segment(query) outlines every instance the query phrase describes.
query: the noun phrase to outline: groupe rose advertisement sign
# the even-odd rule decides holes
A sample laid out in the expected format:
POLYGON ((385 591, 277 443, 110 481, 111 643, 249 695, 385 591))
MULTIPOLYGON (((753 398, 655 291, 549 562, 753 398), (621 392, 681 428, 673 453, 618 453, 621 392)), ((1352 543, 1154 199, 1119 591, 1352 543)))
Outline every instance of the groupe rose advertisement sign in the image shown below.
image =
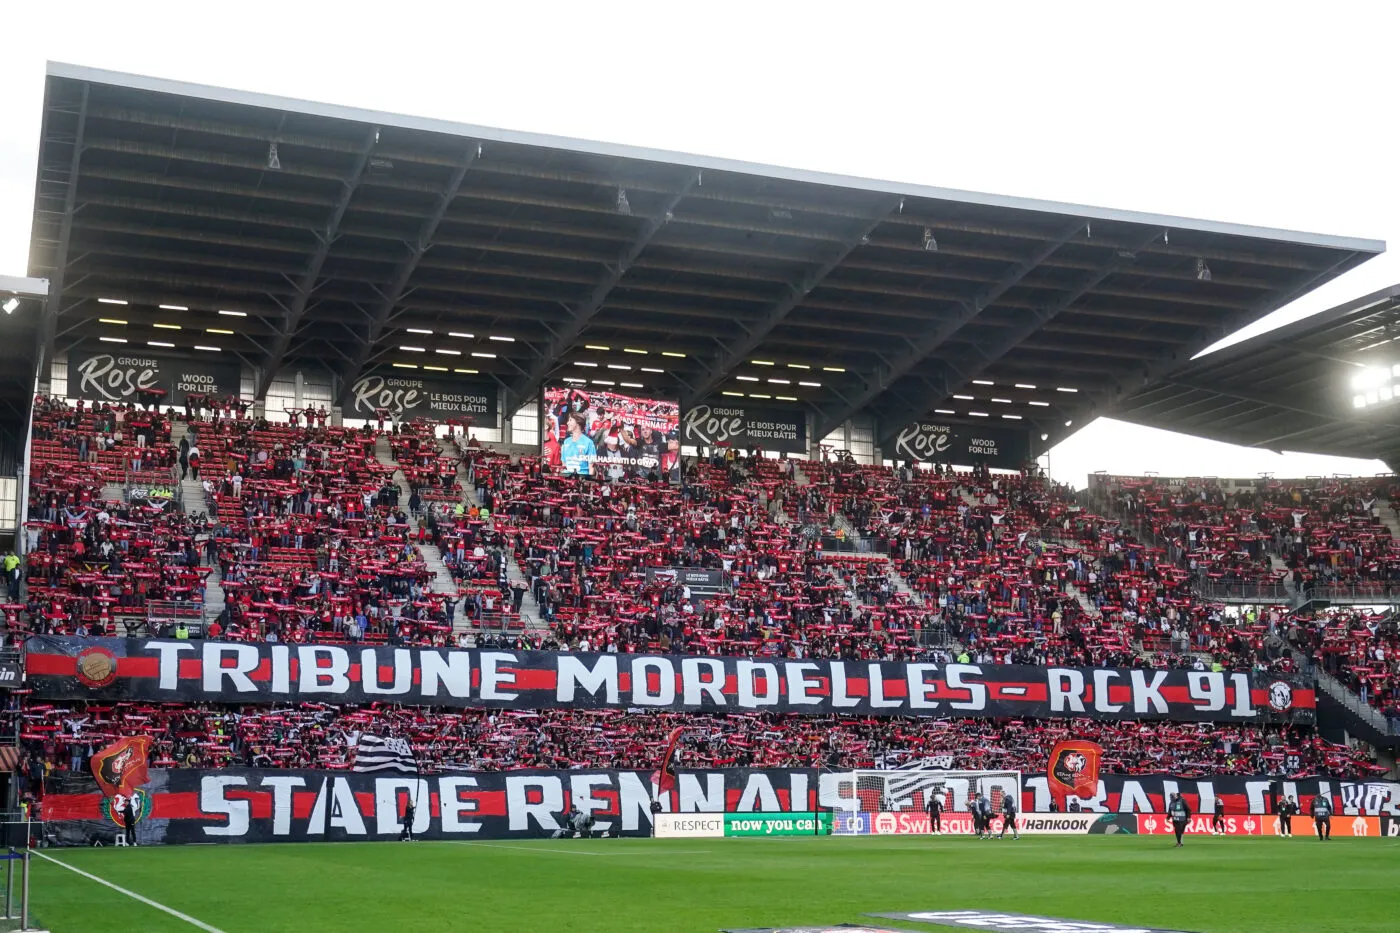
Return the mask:
POLYGON ((346 416, 373 419, 381 411, 386 411, 392 419, 399 420, 421 417, 445 420, 452 418, 470 418, 474 424, 494 429, 498 419, 498 390, 493 384, 486 382, 379 373, 370 373, 356 380, 351 389, 346 416))
POLYGON ((236 360, 225 360, 212 353, 189 357, 139 352, 110 352, 105 349, 79 346, 70 351, 68 359, 68 397, 103 403, 145 403, 157 398, 161 404, 182 405, 188 395, 202 395, 217 398, 238 397, 241 389, 241 366, 236 360))
POLYGON ((982 464, 1005 469, 1019 469, 1031 459, 1031 441, 1029 431, 995 426, 966 425, 920 421, 907 425, 892 438, 891 455, 895 460, 952 464, 966 466, 982 464))

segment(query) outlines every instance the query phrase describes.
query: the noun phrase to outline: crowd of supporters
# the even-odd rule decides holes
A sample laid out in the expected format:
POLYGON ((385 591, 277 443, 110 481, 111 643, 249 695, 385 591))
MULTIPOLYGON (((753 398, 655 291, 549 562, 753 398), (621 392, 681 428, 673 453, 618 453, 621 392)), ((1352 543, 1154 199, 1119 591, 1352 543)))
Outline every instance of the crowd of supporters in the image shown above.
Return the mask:
POLYGON ((119 735, 150 735, 154 740, 154 766, 218 768, 230 766, 330 769, 350 768, 359 732, 391 733, 409 740, 423 772, 454 768, 473 770, 605 768, 652 770, 672 728, 683 727, 681 767, 813 767, 842 770, 894 767, 934 757, 958 769, 1040 771, 1055 740, 1070 736, 1097 741, 1105 748, 1108 773, 1244 774, 1370 776, 1377 768, 1365 751, 1328 743, 1307 729, 1187 723, 1102 722, 1091 720, 944 720, 755 714, 631 713, 619 710, 449 710, 388 705, 349 707, 311 703, 293 707, 114 704, 35 704, 24 713, 23 734, 58 767, 82 772, 91 753, 119 735))
MULTIPOLYGON (((561 475, 538 457, 511 458, 425 424, 337 428, 319 411, 287 424, 249 418, 239 405, 163 412, 119 405, 71 406, 38 399, 23 589, 0 607, 11 643, 31 633, 187 635, 263 641, 446 645, 482 643, 488 630, 530 646, 565 650, 918 660, 950 656, 983 663, 1289 670, 1278 634, 1382 706, 1400 703, 1395 624, 1363 614, 1289 617, 1285 608, 1235 614, 1200 597, 1202 582, 1367 582, 1381 587, 1400 574, 1400 555, 1377 513, 1387 482, 1333 480, 1226 492, 1211 482, 1173 487, 1148 479, 1106 485, 1109 502, 1127 521, 1083 509, 1070 493, 1031 470, 1019 475, 863 466, 848 459, 794 462, 730 454, 688 463, 681 487, 626 478, 561 475), (223 609, 193 633, 160 623, 153 603, 200 607, 211 583, 223 591, 223 609), (208 515, 184 513, 173 501, 177 470, 201 480, 208 515), (102 496, 115 483, 143 493, 123 502, 102 496), (707 572, 704 588, 673 568, 707 572)), ((342 766, 345 734, 369 727, 412 734, 430 763, 487 767, 607 765, 646 767, 666 719, 613 713, 449 713, 393 709, 206 710, 119 706, 75 711, 36 707, 25 731, 30 745, 61 765, 89 752, 98 727, 156 734, 161 763, 342 766), (84 728, 66 734, 70 713, 84 728)), ((695 717, 696 761, 863 766, 889 757, 958 754, 966 767, 1011 768, 1036 760, 1058 727, 1043 723, 927 722, 695 717)), ((1283 773, 1364 768, 1365 762, 1307 735, 1169 725, 1075 725, 1081 733, 1102 734, 1114 769, 1283 773)))

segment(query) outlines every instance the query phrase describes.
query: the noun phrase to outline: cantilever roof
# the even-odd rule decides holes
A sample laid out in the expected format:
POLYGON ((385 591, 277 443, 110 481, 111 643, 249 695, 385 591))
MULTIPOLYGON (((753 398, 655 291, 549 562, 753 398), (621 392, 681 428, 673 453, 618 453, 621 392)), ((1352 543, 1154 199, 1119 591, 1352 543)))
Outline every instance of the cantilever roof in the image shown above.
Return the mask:
POLYGON ((1130 421, 1254 447, 1319 453, 1383 460, 1393 468, 1400 467, 1400 402, 1355 410, 1350 379, 1361 365, 1393 365, 1400 361, 1400 285, 1395 285, 1200 358, 1125 402, 1120 417, 1130 421))
POLYGON ((790 399, 814 409, 820 432, 863 410, 876 415, 882 437, 932 410, 1018 421, 1057 438, 1189 360, 1194 352, 1384 250, 1384 243, 845 177, 366 111, 54 64, 49 67, 30 272, 54 280, 54 348, 109 332, 95 304, 102 297, 127 300, 127 336, 143 340, 152 325, 178 313, 186 331, 233 330, 220 344, 266 372, 287 364, 328 367, 340 380, 389 362, 477 370, 505 386, 513 402, 530 399, 544 380, 566 376, 624 382, 691 403, 725 393, 761 404, 790 399))

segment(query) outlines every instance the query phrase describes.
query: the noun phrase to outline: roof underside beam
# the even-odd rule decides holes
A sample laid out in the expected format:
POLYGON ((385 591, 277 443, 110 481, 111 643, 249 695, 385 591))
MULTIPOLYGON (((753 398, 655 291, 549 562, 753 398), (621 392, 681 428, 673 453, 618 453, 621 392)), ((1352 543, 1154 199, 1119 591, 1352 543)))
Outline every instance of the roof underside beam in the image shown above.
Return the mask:
POLYGON ((1188 364, 1193 347, 1209 346, 1262 316, 1284 306, 1368 255, 1352 252, 1343 255, 1325 269, 1310 269, 1299 274, 1286 286, 1271 293, 1251 307, 1224 315, 1211 324, 1197 329, 1193 338, 1124 378, 1115 386, 1088 395, 1074 411, 1075 417, 1052 433, 1050 445, 1057 443, 1098 416, 1111 416, 1123 402, 1188 364))
POLYGON ((584 300, 570 310, 570 319, 553 334, 534 359, 523 376, 512 383, 508 393, 508 409, 513 410, 536 394, 548 375, 603 307, 609 296, 657 233, 672 220, 674 210, 702 181, 701 173, 697 172, 689 175, 670 193, 666 200, 646 221, 636 235, 607 266, 605 273, 584 300))
POLYGON ((893 213, 902 207, 903 198, 881 199, 875 208, 820 264, 810 268, 800 281, 787 283, 786 294, 749 326, 740 325, 741 337, 727 345, 714 357, 682 403, 682 408, 690 408, 704 400, 705 396, 720 386, 730 373, 748 357, 778 325, 848 257, 867 241, 875 229, 893 213))
POLYGON ((1032 314, 1023 322, 1003 333, 991 344, 971 343, 969 353, 959 354, 957 360, 939 359, 939 372, 931 376, 920 375, 928 388, 914 403, 881 416, 879 438, 881 442, 887 440, 909 423, 921 417, 960 386, 977 376, 1021 344, 1119 269, 1132 263, 1137 252, 1147 248, 1162 235, 1162 230, 1154 230, 1128 250, 1115 251, 1108 261, 1083 278, 1075 288, 1032 314))
POLYGON ((315 231, 318 245, 305 270, 296 282, 296 292, 290 304, 286 307, 281 327, 274 339, 257 384, 255 398, 262 399, 268 390, 276 373, 281 367, 310 300, 318 285, 323 267, 333 245, 340 235, 340 224, 356 191, 364 179, 369 162, 380 135, 379 127, 373 127, 369 133, 357 159, 354 169, 341 182, 341 192, 323 227, 315 231))
POLYGON ((432 246, 436 231, 459 192, 468 171, 482 153, 481 145, 471 141, 459 160, 450 177, 441 190, 432 211, 422 222, 416 240, 409 245, 409 252, 398 265, 394 279, 386 289, 380 291, 380 300, 371 314, 364 341, 357 349, 354 360, 347 366, 339 395, 339 404, 344 405, 348 399, 353 384, 367 366, 395 308, 407 292, 409 283, 419 263, 432 246))
POLYGON ((1049 241, 1041 243, 1031 255, 1007 270, 996 282, 988 284, 969 301, 959 303, 958 313, 952 318, 937 323, 909 341, 907 349, 870 377, 863 388, 839 405, 821 411, 818 416, 817 437, 824 437, 839 425, 864 408, 1005 293, 1014 287, 1047 258, 1077 234, 1085 225, 1084 221, 1076 220, 1061 231, 1060 235, 1049 241))
POLYGON ((53 361, 58 317, 62 309, 73 223, 76 206, 76 197, 89 108, 90 84, 85 82, 82 86, 70 158, 66 166, 46 166, 41 163, 41 183, 36 196, 36 213, 44 209, 43 197, 45 186, 63 188, 62 211, 57 242, 53 252, 50 288, 37 338, 38 361, 37 365, 42 378, 47 382, 47 367, 53 361))

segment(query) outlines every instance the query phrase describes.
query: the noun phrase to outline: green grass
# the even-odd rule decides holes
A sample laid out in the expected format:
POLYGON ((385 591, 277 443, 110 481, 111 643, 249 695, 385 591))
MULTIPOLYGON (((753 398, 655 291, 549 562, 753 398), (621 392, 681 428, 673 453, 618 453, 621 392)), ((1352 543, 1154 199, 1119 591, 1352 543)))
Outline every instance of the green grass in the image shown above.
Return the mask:
MULTIPOLYGON (((579 933, 711 933, 723 927, 778 927, 796 924, 858 922, 865 911, 979 908, 1217 933, 1391 933, 1400 928, 1400 844, 1374 839, 1191 838, 1181 851, 1159 836, 1092 836, 983 843, 967 838, 914 838, 526 841, 468 844, 449 842, 172 847, 45 851, 49 855, 228 933, 378 933, 572 931, 579 933)), ((32 870, 33 911, 43 927, 59 933, 191 933, 197 927, 36 857, 32 870)), ((945 928, 911 925, 928 933, 945 928)))

